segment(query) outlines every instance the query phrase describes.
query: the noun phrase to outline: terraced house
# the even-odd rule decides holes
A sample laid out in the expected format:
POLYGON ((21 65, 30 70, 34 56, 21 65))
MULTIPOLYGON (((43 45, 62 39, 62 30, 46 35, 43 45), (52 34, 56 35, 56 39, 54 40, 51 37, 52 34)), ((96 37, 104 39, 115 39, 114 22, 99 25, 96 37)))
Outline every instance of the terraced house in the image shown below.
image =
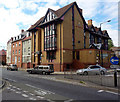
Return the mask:
POLYGON ((82 68, 90 64, 101 64, 102 60, 104 65, 105 66, 109 65, 110 51, 108 51, 108 39, 110 39, 109 35, 108 35, 107 31, 103 31, 99 28, 94 27, 92 23, 92 20, 89 20, 87 24, 82 14, 82 9, 79 8, 76 2, 74 2, 70 4, 57 10, 56 11, 49 8, 44 16, 40 18, 37 22, 28 29, 28 31, 32 33, 32 66, 38 65, 40 64, 45 65, 49 65, 53 67, 55 71, 63 71, 67 69, 75 69, 82 68), (102 50, 102 59, 101 56, 101 50, 96 46, 100 45, 101 43, 103 49, 102 50))
POLYGON ((26 33, 24 30, 21 30, 21 33, 18 35, 14 37, 13 38, 13 39, 11 47, 11 64, 16 64, 17 66, 17 67, 21 68, 22 66, 22 41, 25 37, 26 33))

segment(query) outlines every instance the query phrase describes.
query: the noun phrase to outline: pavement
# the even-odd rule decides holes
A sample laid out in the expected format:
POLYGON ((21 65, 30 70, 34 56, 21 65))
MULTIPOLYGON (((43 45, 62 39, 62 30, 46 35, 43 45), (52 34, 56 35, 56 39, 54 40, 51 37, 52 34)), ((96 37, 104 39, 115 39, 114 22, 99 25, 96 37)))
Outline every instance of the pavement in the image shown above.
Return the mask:
POLYGON ((1 80, 0 78, 1 83, 0 88, 1 89, 5 86, 6 82, 5 80, 1 80))

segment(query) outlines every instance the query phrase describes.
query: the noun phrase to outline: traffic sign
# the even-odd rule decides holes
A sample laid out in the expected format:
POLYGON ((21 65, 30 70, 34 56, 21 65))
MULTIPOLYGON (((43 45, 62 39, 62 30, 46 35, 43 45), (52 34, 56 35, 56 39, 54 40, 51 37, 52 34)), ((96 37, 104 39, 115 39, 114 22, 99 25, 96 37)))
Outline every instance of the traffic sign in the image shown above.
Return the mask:
POLYGON ((116 57, 112 57, 110 60, 111 63, 115 65, 117 65, 119 63, 119 59, 116 57))

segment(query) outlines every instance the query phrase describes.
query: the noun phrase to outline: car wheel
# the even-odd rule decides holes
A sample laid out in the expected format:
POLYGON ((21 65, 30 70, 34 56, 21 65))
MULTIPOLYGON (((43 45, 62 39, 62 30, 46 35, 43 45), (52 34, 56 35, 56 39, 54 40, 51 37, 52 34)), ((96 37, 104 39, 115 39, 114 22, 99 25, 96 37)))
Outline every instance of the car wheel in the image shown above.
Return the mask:
POLYGON ((103 71, 100 72, 101 75, 105 75, 105 72, 103 71))
POLYGON ((83 74, 84 75, 88 75, 88 72, 85 71, 83 74))
POLYGON ((44 75, 47 73, 43 72, 41 73, 44 75))
POLYGON ((32 74, 32 71, 29 71, 29 74, 32 74))

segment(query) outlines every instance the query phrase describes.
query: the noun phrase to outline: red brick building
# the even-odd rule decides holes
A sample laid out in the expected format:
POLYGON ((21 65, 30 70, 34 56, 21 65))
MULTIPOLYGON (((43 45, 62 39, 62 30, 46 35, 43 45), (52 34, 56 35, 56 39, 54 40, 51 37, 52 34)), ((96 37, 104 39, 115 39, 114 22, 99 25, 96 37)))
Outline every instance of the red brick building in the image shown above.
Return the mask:
POLYGON ((6 50, 2 49, 0 52, 0 64, 5 65, 6 63, 6 50))
POLYGON ((19 36, 13 37, 13 40, 11 48, 11 62, 12 64, 16 64, 17 66, 17 67, 21 68, 22 66, 22 41, 24 38, 26 34, 27 33, 23 30, 21 30, 21 34, 17 35, 19 36))

